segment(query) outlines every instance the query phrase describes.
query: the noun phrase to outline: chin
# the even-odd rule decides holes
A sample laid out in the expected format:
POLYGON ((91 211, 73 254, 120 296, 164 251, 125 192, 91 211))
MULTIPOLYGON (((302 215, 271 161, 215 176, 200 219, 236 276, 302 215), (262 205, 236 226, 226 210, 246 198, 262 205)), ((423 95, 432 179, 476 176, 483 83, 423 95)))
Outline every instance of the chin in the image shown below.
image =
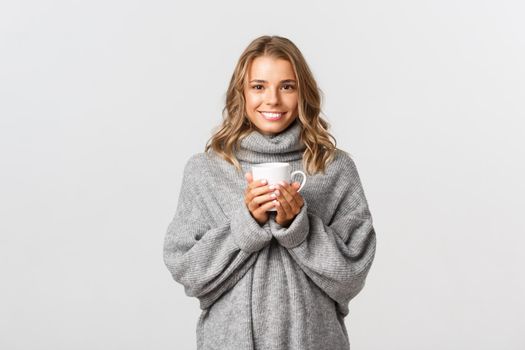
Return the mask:
POLYGON ((281 120, 277 121, 273 121, 275 122, 268 121, 264 121, 258 125, 256 124, 257 127, 262 133, 267 134, 277 134, 285 130, 288 126, 294 120, 281 120))

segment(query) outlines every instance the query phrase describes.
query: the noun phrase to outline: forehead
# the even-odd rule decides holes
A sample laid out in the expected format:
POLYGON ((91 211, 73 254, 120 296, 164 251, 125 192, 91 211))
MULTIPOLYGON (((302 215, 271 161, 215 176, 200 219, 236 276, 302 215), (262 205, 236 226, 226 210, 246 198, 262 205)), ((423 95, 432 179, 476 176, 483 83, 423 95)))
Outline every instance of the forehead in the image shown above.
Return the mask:
POLYGON ((286 79, 295 79, 295 75, 291 64, 288 60, 270 57, 268 56, 261 56, 254 59, 251 64, 248 70, 248 81, 255 79, 265 80, 271 82, 279 82, 286 79))

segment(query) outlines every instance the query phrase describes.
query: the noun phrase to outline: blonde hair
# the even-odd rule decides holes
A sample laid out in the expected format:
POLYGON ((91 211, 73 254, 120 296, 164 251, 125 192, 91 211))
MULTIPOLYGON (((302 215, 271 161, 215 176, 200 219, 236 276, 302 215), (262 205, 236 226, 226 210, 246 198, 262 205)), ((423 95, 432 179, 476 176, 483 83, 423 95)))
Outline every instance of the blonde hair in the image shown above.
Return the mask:
POLYGON ((290 62, 297 78, 298 92, 298 116, 302 129, 300 137, 306 146, 303 155, 303 168, 310 175, 320 171, 324 173, 326 166, 335 158, 337 141, 328 131, 329 124, 321 116, 321 92, 301 52, 289 39, 278 36, 261 36, 252 41, 240 56, 230 81, 226 96, 226 102, 222 112, 223 120, 206 144, 205 151, 213 150, 221 157, 235 166, 236 170, 241 171, 240 164, 233 152, 239 149, 240 141, 256 128, 246 116, 244 93, 244 86, 250 64, 257 56, 268 56, 278 59, 284 59, 290 62))

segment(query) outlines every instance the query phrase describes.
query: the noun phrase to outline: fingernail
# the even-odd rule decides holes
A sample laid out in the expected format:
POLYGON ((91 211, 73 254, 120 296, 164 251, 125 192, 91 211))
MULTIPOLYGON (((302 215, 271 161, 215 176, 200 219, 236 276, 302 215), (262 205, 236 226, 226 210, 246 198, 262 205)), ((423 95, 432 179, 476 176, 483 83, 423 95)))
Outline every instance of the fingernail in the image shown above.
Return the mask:
POLYGON ((281 186, 285 186, 285 183, 283 181, 279 181, 279 183, 281 186))
POLYGON ((264 178, 261 182, 262 184, 266 184, 267 182, 266 178, 265 180, 264 178))
POLYGON ((269 188, 270 189, 272 190, 276 188, 276 186, 274 185, 270 185, 269 188))

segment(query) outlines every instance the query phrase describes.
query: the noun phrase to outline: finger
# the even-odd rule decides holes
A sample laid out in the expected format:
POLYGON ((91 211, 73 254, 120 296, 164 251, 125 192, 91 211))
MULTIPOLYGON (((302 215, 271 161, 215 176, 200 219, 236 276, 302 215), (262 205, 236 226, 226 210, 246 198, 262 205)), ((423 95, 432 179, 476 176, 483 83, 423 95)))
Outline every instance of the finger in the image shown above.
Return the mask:
POLYGON ((245 172, 245 179, 247 180, 248 184, 248 188, 252 189, 253 188, 263 185, 267 184, 265 183, 266 179, 259 179, 255 180, 253 179, 253 175, 251 172, 247 172, 246 174, 245 172))
POLYGON ((272 194, 270 192, 274 191, 277 187, 272 185, 263 185, 265 186, 256 187, 252 189, 249 190, 251 198, 256 198, 256 197, 268 194, 268 195, 272 194))
POLYGON ((289 219, 293 217, 291 214, 289 205, 287 205, 285 200, 283 199, 278 199, 278 206, 276 206, 278 213, 276 219, 278 221, 284 222, 289 220, 289 219), (287 210, 286 206, 287 207, 289 208, 287 210))
POLYGON ((264 186, 268 184, 266 179, 256 179, 258 180, 254 180, 247 186, 251 189, 249 190, 259 187, 264 186))
POLYGON ((245 177, 248 182, 248 186, 246 188, 244 193, 246 198, 249 195, 249 199, 251 202, 251 199, 255 196, 259 195, 259 194, 267 192, 268 191, 262 191, 262 190, 256 193, 250 195, 249 194, 254 188, 258 188, 265 185, 264 181, 267 181, 264 179, 259 179, 255 181, 254 182, 252 174, 248 172, 248 173, 245 174, 245 177))
MULTIPOLYGON (((254 199, 256 198, 252 198, 248 200, 247 201, 247 205, 250 211, 253 213, 257 212, 257 211, 261 206, 261 205, 259 202, 254 199)), ((266 204, 267 203, 263 203, 261 204, 266 204)))
POLYGON ((245 197, 246 202, 252 203, 252 205, 255 209, 259 205, 263 204, 271 200, 273 200, 277 198, 276 192, 272 191, 275 186, 268 185, 264 186, 258 187, 249 191, 245 197))
POLYGON ((272 200, 275 200, 277 196, 276 195, 274 192, 270 192, 272 193, 269 193, 257 196, 252 199, 252 201, 260 205, 272 200))
POLYGON ((258 215, 263 213, 274 207, 275 207, 275 201, 270 201, 266 203, 265 203, 254 210, 255 214, 258 215))
POLYGON ((294 200, 292 192, 293 191, 290 186, 286 182, 285 184, 280 186, 281 194, 282 192, 282 197, 291 205, 293 204, 294 200))
POLYGON ((288 208, 285 203, 283 206, 284 206, 286 211, 293 217, 299 212, 300 209, 299 200, 295 197, 300 196, 292 187, 288 185, 283 188, 283 197, 286 201, 288 205, 288 208))
POLYGON ((273 192, 268 192, 257 195, 255 195, 250 192, 245 195, 245 203, 251 207, 255 208, 254 209, 258 206, 272 200, 276 199, 275 193, 273 192))
POLYGON ((276 209, 276 215, 275 219, 276 221, 283 220, 283 221, 285 220, 281 218, 284 218, 286 214, 283 210, 281 205, 278 199, 276 199, 275 207, 276 209))
POLYGON ((281 186, 280 187, 279 189, 280 193, 277 197, 278 200, 285 214, 286 220, 292 217, 293 215, 293 209, 287 198, 288 197, 289 198, 290 197, 285 187, 281 186))
POLYGON ((300 188, 300 183, 296 182, 293 182, 289 187, 289 193, 292 195, 293 199, 293 200, 299 209, 303 206, 302 205, 303 199, 301 195, 298 191, 299 186, 300 188))
POLYGON ((249 185, 253 180, 253 176, 251 172, 247 172, 246 174, 245 172, 245 177, 248 182, 249 185))
POLYGON ((250 185, 253 180, 253 176, 252 176, 251 172, 247 172, 244 174, 246 181, 247 179, 248 185, 248 187, 247 185, 244 192, 245 200, 246 204, 248 204, 249 200, 252 200, 248 198, 248 194, 251 188, 250 185))
POLYGON ((304 203, 304 199, 298 190, 298 189, 300 186, 301 185, 297 183, 297 185, 294 185, 293 196, 295 201, 298 206, 299 209, 302 208, 302 207, 304 203))

